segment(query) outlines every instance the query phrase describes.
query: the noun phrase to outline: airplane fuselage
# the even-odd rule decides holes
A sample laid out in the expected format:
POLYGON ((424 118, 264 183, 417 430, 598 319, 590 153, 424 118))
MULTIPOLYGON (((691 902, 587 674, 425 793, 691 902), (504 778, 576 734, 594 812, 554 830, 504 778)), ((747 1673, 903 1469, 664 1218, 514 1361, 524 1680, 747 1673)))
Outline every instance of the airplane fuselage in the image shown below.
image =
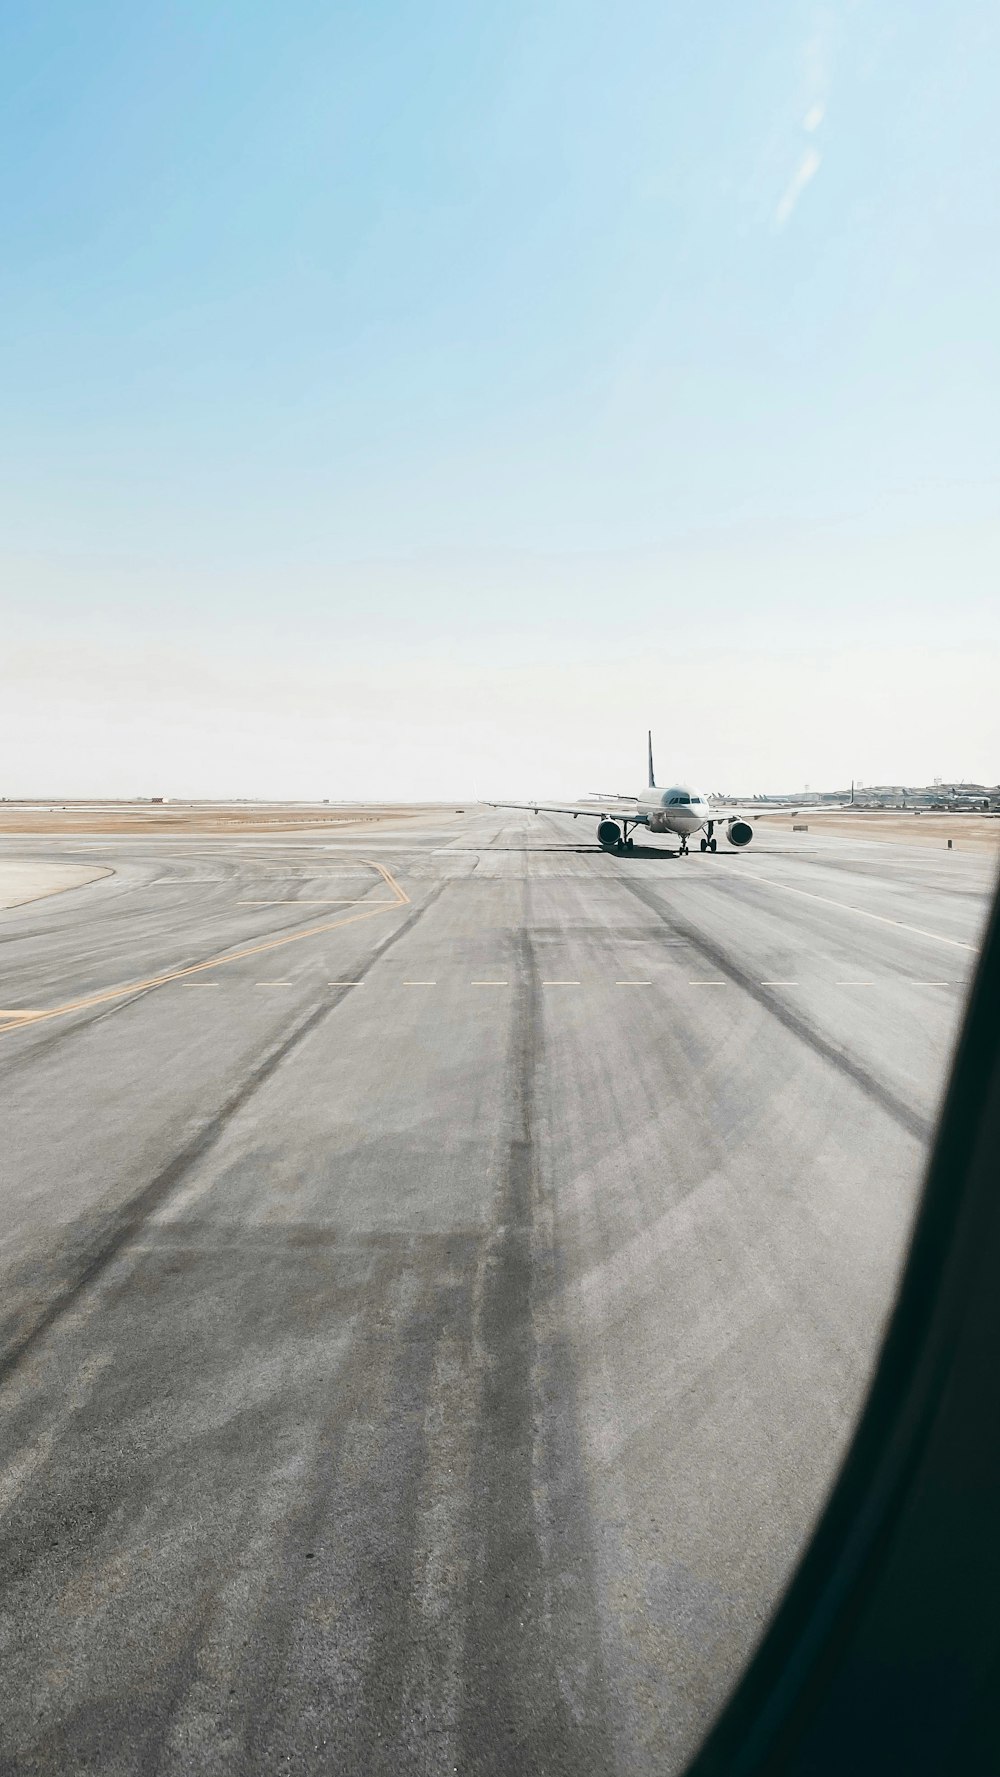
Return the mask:
POLYGON ((675 785, 668 788, 651 787, 641 792, 637 799, 638 813, 645 818, 650 832, 664 833, 671 832, 685 838, 719 818, 711 809, 707 800, 699 791, 688 785, 675 785))

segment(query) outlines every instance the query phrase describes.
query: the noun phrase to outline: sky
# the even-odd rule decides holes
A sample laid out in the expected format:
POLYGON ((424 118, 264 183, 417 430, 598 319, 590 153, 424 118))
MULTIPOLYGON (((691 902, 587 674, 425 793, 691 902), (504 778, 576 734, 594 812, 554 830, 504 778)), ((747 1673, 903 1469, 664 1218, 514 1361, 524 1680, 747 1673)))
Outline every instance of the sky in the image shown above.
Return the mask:
POLYGON ((739 1, 597 0, 178 0, 152 8, 126 0, 40 0, 0 12, 0 795, 435 797, 577 794, 643 782, 646 727, 654 728, 660 773, 736 794, 848 783, 1000 778, 1000 448, 997 10, 980 0, 739 1))

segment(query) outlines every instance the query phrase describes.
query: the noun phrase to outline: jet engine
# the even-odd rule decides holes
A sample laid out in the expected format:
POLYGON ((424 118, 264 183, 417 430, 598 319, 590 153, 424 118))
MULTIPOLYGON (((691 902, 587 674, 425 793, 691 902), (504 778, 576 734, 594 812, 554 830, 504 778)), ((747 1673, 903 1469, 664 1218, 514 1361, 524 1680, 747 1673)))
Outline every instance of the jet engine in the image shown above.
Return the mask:
POLYGON ((615 849, 622 842, 622 831, 617 823, 609 819, 603 819, 599 824, 597 831, 597 836, 600 844, 607 849, 615 849))
POLYGON ((748 822, 738 819, 733 819, 727 825, 727 837, 730 844, 737 847, 741 847, 749 844, 753 836, 753 829, 748 822))

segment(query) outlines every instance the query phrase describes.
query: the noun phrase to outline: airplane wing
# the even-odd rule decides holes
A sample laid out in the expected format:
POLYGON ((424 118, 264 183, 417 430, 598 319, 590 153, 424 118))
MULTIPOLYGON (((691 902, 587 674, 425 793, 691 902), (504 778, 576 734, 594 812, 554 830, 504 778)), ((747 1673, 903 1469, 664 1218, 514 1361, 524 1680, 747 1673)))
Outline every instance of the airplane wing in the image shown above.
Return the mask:
POLYGON ((581 815, 599 820, 614 817, 616 813, 634 824, 648 824, 648 817, 643 814, 615 807, 610 801, 600 806, 563 806, 551 805, 540 802, 514 803, 490 801, 487 805, 496 808, 520 809, 535 813, 548 812, 576 817, 581 815))
POLYGON ((721 810, 711 805, 711 818, 718 821, 727 821, 734 818, 753 822, 771 815, 798 816, 807 816, 811 812, 818 812, 822 809, 850 809, 853 805, 849 803, 838 803, 798 806, 761 802, 755 804, 751 802, 740 807, 728 806, 721 810))

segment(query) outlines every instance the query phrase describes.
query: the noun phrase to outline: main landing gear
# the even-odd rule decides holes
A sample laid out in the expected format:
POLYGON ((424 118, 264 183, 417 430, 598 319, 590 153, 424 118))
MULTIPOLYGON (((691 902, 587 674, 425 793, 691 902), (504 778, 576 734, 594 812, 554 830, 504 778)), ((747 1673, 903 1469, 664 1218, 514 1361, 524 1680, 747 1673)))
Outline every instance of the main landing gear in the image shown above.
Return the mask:
POLYGON ((629 835, 627 822, 622 816, 622 824, 605 816, 598 825, 597 834, 598 841, 603 850, 620 855, 633 850, 633 842, 629 835))
POLYGON ((714 831, 714 822, 709 822, 707 828, 707 837, 702 837, 700 844, 700 848, 702 852, 709 851, 713 853, 717 850, 717 843, 713 835, 714 831))

